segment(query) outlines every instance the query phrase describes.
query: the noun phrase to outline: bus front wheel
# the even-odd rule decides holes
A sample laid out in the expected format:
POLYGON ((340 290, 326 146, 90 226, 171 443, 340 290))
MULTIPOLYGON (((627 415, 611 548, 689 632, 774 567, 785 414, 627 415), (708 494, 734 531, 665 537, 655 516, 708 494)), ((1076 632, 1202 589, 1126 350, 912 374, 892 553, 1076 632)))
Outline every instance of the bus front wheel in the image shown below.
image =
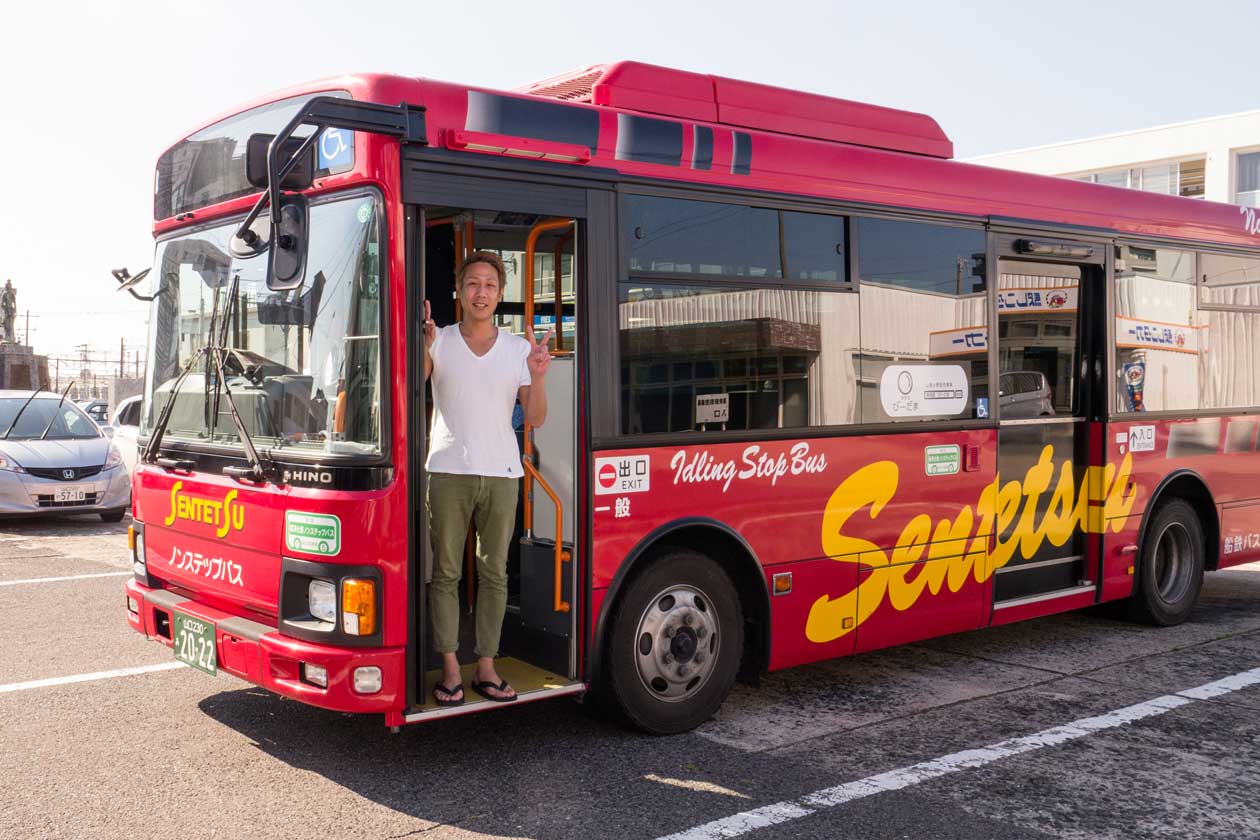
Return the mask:
POLYGON ((1172 499, 1161 505, 1150 523, 1142 545, 1138 574, 1131 603, 1131 614, 1136 619, 1160 626, 1169 626, 1181 623, 1188 617, 1202 586, 1205 563, 1205 536, 1197 513, 1189 503, 1181 499, 1172 499))
POLYGON ((606 662, 607 691, 625 717, 634 725, 653 734, 672 734, 689 731, 707 720, 717 711, 733 684, 743 650, 743 617, 737 593, 729 577, 713 559, 692 550, 676 549, 665 553, 628 584, 615 609, 606 662))

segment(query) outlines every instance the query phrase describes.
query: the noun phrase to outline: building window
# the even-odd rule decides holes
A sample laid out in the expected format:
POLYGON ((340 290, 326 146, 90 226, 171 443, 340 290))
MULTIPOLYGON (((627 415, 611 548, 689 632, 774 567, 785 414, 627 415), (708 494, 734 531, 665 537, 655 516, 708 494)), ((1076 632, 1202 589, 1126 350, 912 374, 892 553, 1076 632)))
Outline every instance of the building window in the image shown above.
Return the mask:
POLYGON ((1236 203, 1245 206, 1255 207, 1260 206, 1260 151, 1243 154, 1239 154, 1237 158, 1237 172, 1236 203))
POLYGON ((1200 198, 1204 197, 1205 181, 1205 158, 1200 158, 1175 163, 1157 164, 1100 171, 1073 176, 1073 179, 1110 186, 1129 188, 1149 192, 1186 197, 1200 198))

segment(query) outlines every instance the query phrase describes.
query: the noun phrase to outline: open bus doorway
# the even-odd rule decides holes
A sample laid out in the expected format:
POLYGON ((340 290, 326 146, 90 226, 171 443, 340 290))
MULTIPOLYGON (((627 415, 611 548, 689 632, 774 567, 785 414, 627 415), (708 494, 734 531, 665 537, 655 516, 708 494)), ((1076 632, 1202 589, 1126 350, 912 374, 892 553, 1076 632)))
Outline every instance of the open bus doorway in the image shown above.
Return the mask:
MULTIPOLYGON (((424 207, 422 214, 423 294, 439 327, 457 323, 462 317, 456 288, 456 272, 474 251, 491 251, 503 260, 506 275, 502 298, 493 321, 501 331, 523 337, 527 323, 532 323, 536 339, 554 329, 551 345, 552 361, 546 377, 548 416, 542 427, 530 428, 519 403, 514 406, 512 421, 518 447, 526 457, 507 562, 508 598, 496 668, 522 699, 563 692, 575 684, 577 653, 574 640, 574 493, 577 461, 577 317, 576 309, 579 221, 527 213, 476 210, 451 206, 424 207)), ((462 706, 438 707, 432 692, 441 675, 441 656, 433 650, 428 588, 432 576, 432 550, 427 527, 414 530, 426 535, 418 547, 422 580, 415 588, 423 620, 417 629, 418 684, 414 694, 418 716, 454 713, 488 702, 468 690, 476 662, 474 617, 478 588, 475 568, 475 530, 471 528, 466 540, 460 590, 458 657, 464 674, 465 702, 462 706)), ((432 428, 432 385, 423 386, 423 419, 427 429, 432 428)), ((416 516, 428 517, 427 501, 422 498, 416 516)))

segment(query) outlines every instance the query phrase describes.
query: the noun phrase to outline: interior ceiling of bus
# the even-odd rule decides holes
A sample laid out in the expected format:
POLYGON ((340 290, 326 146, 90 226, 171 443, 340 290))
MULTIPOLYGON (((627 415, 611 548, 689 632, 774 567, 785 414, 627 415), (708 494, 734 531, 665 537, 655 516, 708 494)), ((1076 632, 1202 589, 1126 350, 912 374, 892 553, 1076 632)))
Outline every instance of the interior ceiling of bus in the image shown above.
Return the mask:
MULTIPOLYGON (((478 210, 472 211, 446 207, 426 207, 426 216, 430 221, 459 216, 465 221, 472 220, 475 226, 475 247, 497 250, 509 250, 524 251, 531 229, 540 222, 547 221, 550 217, 519 212, 478 210)), ((536 248, 537 253, 550 253, 561 239, 569 235, 570 229, 547 230, 538 237, 536 248)))

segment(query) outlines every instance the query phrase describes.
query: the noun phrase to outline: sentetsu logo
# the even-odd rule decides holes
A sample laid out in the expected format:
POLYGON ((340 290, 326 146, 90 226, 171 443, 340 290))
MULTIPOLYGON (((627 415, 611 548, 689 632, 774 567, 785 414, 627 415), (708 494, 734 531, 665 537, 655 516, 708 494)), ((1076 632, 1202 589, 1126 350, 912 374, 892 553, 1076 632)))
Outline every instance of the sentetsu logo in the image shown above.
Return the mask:
POLYGON ((1244 217, 1244 229, 1249 233, 1255 235, 1260 233, 1260 215, 1258 215, 1255 208, 1249 207, 1240 207, 1240 212, 1244 217))

